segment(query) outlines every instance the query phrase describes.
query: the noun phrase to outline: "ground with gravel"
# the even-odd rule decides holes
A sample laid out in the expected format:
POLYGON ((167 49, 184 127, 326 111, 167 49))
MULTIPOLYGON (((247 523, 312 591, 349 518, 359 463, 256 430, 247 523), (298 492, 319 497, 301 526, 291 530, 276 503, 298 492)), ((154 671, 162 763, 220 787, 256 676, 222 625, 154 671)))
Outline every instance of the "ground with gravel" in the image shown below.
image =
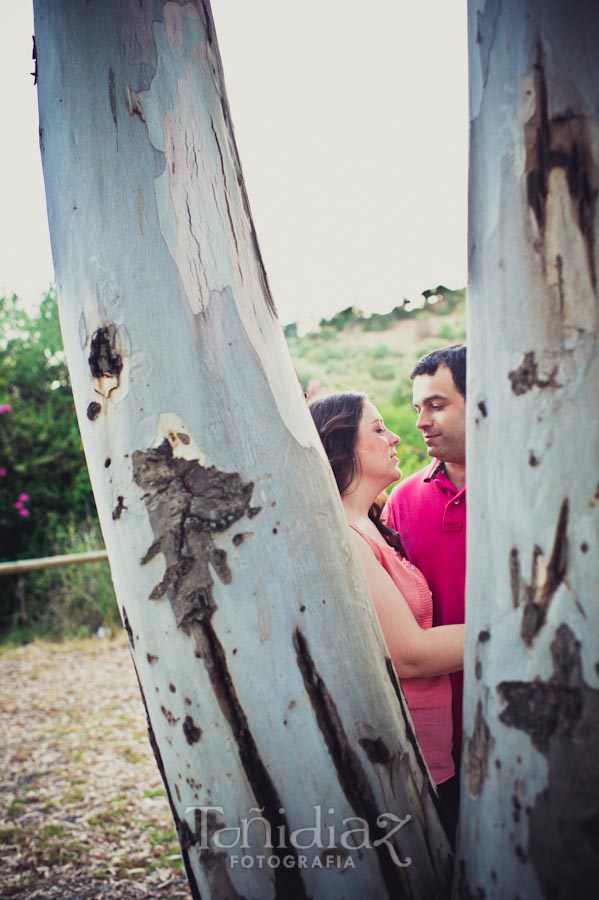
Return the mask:
POLYGON ((38 643, 2 652, 0 661, 0 898, 58 900, 169 900, 190 896, 182 866, 166 796, 148 740, 142 704, 126 640, 121 634, 115 640, 97 639, 59 644, 38 643))

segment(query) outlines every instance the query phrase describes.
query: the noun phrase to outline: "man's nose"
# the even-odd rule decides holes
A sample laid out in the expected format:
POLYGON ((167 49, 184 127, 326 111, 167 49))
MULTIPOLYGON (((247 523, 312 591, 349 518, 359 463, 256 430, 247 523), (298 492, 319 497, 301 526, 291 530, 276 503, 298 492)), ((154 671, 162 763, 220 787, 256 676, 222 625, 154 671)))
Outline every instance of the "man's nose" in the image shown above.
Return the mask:
POLYGON ((432 424, 432 418, 429 411, 428 411, 423 407, 417 415, 416 427, 419 429, 424 429, 428 427, 432 424))

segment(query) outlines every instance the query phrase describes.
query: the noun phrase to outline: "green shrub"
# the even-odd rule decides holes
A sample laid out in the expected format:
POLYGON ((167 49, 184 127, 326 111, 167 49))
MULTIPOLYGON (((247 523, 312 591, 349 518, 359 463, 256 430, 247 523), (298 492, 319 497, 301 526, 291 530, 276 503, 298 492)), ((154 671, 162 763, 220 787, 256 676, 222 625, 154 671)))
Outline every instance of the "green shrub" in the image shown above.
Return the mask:
POLYGON ((389 381, 394 379, 396 374, 396 367, 388 363, 376 363, 370 369, 370 374, 374 379, 382 381, 389 381))
POLYGON ((391 355, 392 351, 385 345, 379 345, 373 349, 372 353, 373 357, 380 359, 385 358, 391 355))
POLYGON ((392 394, 392 402, 395 406, 399 407, 404 405, 411 409, 412 407, 412 383, 410 378, 407 376, 398 380, 392 394))
POLYGON ((330 360, 336 360, 343 359, 345 354, 342 347, 325 345, 317 348, 310 353, 310 358, 316 362, 325 364, 330 360))

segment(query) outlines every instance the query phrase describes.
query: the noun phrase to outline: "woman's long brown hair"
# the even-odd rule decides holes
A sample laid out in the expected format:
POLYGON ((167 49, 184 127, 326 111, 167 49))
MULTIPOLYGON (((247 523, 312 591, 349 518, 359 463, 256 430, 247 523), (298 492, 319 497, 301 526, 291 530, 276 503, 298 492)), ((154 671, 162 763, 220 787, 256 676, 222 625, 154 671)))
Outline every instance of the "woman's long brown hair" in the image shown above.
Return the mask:
MULTIPOLYGON (((360 474, 355 452, 355 448, 366 395, 361 393, 345 392, 333 394, 314 400, 310 405, 310 411, 331 466, 341 497, 345 493, 355 477, 360 474)), ((399 534, 381 521, 382 506, 375 502, 369 509, 369 517, 389 545, 405 557, 405 552, 399 534)))

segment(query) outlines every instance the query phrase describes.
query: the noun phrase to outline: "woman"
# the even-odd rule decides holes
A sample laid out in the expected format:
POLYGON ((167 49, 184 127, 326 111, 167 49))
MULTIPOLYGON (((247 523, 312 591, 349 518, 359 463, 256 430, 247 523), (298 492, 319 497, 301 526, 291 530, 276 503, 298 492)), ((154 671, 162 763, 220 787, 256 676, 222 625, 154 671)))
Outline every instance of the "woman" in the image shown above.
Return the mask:
POLYGON ((452 750, 453 730, 449 673, 463 669, 464 625, 432 627, 432 597, 424 577, 404 556, 399 536, 380 521, 380 510, 374 502, 381 491, 401 476, 396 451, 400 438, 386 428, 379 412, 362 393, 339 393, 315 400, 310 409, 337 482, 354 546, 361 561, 388 650, 400 680, 424 756, 432 776, 447 807, 457 814, 457 792, 452 750))

